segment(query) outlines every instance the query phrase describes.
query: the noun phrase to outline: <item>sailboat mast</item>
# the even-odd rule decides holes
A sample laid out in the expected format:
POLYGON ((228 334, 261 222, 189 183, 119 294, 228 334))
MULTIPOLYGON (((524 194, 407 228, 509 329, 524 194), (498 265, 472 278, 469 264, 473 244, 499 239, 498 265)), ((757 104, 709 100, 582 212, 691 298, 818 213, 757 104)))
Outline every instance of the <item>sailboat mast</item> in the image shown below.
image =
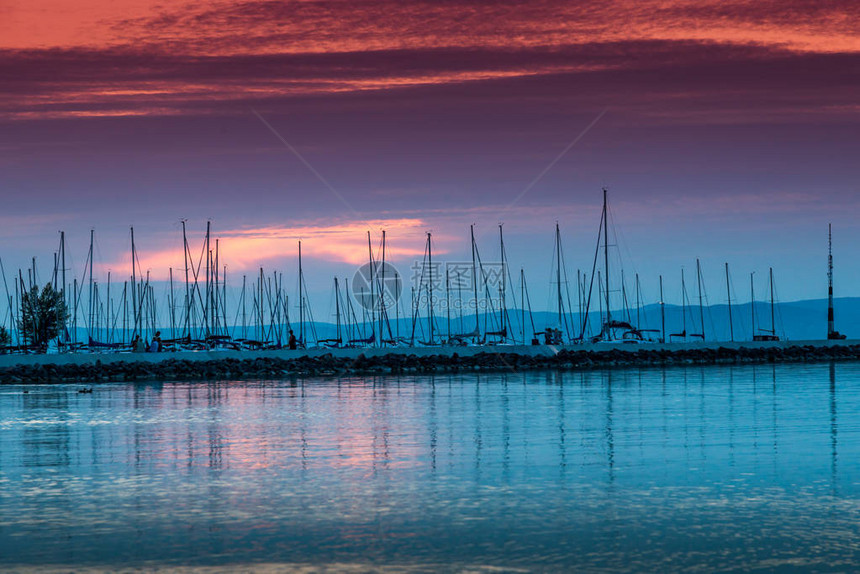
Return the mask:
MULTIPOLYGON (((137 291, 136 268, 136 251, 135 247, 133 227, 130 228, 131 234, 132 266, 132 291, 131 289, 132 301, 133 324, 132 331, 132 338, 137 333, 138 325, 138 304, 137 291)), ((77 301, 75 306, 77 309, 77 301)))
POLYGON ((450 343, 451 337, 451 319, 450 288, 450 267, 446 266, 445 271, 446 304, 447 335, 447 339, 450 343))
POLYGON ((665 331, 665 304, 663 292, 663 279, 661 274, 659 277, 660 298, 661 320, 661 343, 665 344, 666 340, 665 331))
POLYGON ((259 339, 262 343, 265 339, 264 328, 264 272, 262 267, 260 268, 259 289, 259 307, 258 311, 260 332, 259 333, 259 339))
POLYGON ((754 271, 750 275, 751 310, 751 323, 753 340, 755 340, 756 335, 755 320, 755 307, 754 284, 754 271))
POLYGON ((369 301, 370 315, 370 321, 372 336, 376 329, 374 296, 375 292, 374 284, 375 280, 375 268, 372 251, 371 240, 371 235, 370 231, 367 231, 367 238, 369 262, 369 273, 370 295, 369 301))
POLYGON ((110 293, 111 281, 111 273, 112 272, 108 271, 107 278, 107 292, 106 297, 107 311, 106 318, 105 331, 108 342, 112 342, 112 330, 111 325, 112 305, 110 293))
MULTIPOLYGON (((61 248, 61 263, 62 267, 61 271, 62 281, 62 288, 64 307, 68 312, 68 299, 67 295, 65 253, 65 236, 64 231, 60 232, 61 240, 60 238, 61 248)), ((60 337, 66 337, 66 326, 67 320, 64 315, 62 324, 63 332, 60 337)), ((4 285, 5 283, 5 273, 4 275, 4 285)), ((10 307, 10 314, 11 312, 11 305, 10 307)))
POLYGON ((728 306, 728 312, 730 331, 730 341, 734 343, 733 326, 732 310, 731 297, 730 282, 729 273, 729 266, 727 262, 725 263, 726 281, 727 294, 728 306))
POLYGON ((338 279, 335 275, 334 280, 335 297, 336 311, 336 337, 338 346, 341 342, 341 331, 340 296, 338 281, 338 279))
POLYGON ((301 250, 301 242, 299 239, 298 244, 298 253, 299 275, 299 305, 300 309, 299 336, 299 340, 302 345, 305 343, 303 334, 304 332, 304 308, 303 285, 302 257, 301 250))
POLYGON ((524 270, 525 269, 521 268, 520 278, 521 280, 521 330, 523 345, 527 344, 526 343, 525 334, 525 324, 524 320, 525 310, 525 287, 524 270))
POLYGON ((683 266, 681 270, 682 288, 682 331, 685 342, 687 337, 686 330, 686 302, 687 296, 685 284, 685 279, 683 266))
POLYGON ((558 222, 556 222, 555 245, 557 269, 556 268, 557 290, 557 309, 559 330, 561 329, 563 320, 562 313, 563 302, 561 288, 561 261, 560 238, 560 231, 558 222))
POLYGON ((776 336, 775 323, 774 295, 773 276, 772 266, 769 270, 770 293, 771 305, 771 312, 772 326, 771 331, 772 335, 776 336))
POLYGON ((429 279, 428 284, 429 288, 428 297, 428 303, 429 337, 430 344, 432 345, 434 341, 434 334, 433 330, 434 326, 433 309, 433 274, 432 251, 431 233, 427 232, 427 245, 429 269, 429 279))
POLYGON ((241 298, 242 302, 242 338, 245 339, 247 338, 247 316, 246 293, 246 288, 247 276, 243 274, 243 282, 241 298))
POLYGON ((605 281, 605 300, 606 310, 607 338, 611 341, 611 332, 608 328, 611 321, 610 308, 610 294, 609 290, 610 280, 609 264, 608 245, 608 218, 607 195, 607 189, 603 187, 603 216, 604 246, 605 281))
POLYGON ((700 261, 697 257, 697 271, 698 293, 700 315, 700 319, 702 340, 703 342, 705 339, 705 330, 703 308, 702 285, 702 277, 701 270, 700 261))
POLYGON ((87 326, 90 334, 93 334, 94 307, 93 294, 93 254, 94 230, 91 228, 89 252, 88 257, 89 267, 88 302, 89 309, 88 312, 88 324, 87 326))
POLYGON ((207 221, 207 226, 206 230, 204 256, 206 257, 205 280, 205 288, 206 298, 204 306, 203 320, 204 326, 204 336, 208 336, 210 334, 209 329, 209 306, 211 297, 210 276, 210 261, 211 257, 210 242, 210 233, 211 221, 207 221))
POLYGON ((379 297, 380 301, 379 310, 379 330, 380 336, 379 345, 384 347, 384 339, 383 332, 385 317, 385 303, 384 299, 385 289, 385 250, 386 234, 385 230, 382 230, 382 256, 380 274, 381 272, 381 278, 379 288, 379 297))
POLYGON ((182 227, 185 270, 185 334, 190 337, 191 331, 190 314, 191 316, 191 303, 189 278, 188 247, 186 232, 186 219, 181 220, 182 227))
POLYGON ((828 339, 833 339, 835 332, 834 315, 833 292, 833 269, 832 246, 832 225, 828 223, 828 271, 827 275, 828 279, 828 304, 827 327, 827 335, 828 339))
POLYGON ((476 247, 474 233, 474 223, 470 227, 472 259, 472 276, 474 293, 473 291, 473 306, 474 308, 476 321, 475 336, 480 338, 480 332, 478 308, 478 279, 476 263, 476 247))
POLYGON ((507 339, 507 325, 506 288, 507 271, 506 270, 506 258, 503 234, 503 225, 499 224, 500 249, 501 269, 501 281, 500 290, 501 300, 500 304, 501 324, 501 331, 504 333, 503 338, 507 339))

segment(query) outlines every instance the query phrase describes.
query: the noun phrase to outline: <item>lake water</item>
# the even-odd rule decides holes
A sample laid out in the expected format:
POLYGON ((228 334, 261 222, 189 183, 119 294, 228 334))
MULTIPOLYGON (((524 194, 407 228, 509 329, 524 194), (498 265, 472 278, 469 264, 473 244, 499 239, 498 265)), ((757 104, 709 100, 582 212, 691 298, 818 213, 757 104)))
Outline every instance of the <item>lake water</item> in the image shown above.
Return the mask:
POLYGON ((825 364, 464 375, 231 382, 97 385, 91 394, 80 394, 81 385, 0 386, 0 569, 102 569, 283 570, 501 571, 857 571, 860 563, 860 363, 825 364))

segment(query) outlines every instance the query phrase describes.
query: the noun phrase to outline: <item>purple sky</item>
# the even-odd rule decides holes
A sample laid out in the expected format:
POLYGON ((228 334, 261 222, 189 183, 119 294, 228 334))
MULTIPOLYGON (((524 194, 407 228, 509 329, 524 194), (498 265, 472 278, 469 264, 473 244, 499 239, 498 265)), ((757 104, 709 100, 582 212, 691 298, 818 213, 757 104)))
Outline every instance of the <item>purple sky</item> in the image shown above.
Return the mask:
POLYGON ((525 267, 537 307, 548 306, 554 222, 561 223, 569 272, 590 269, 600 212, 601 187, 608 187, 625 273, 640 273, 646 298, 657 300, 657 274, 665 275, 667 302, 678 297, 681 266, 694 277, 695 259, 701 257, 712 303, 725 302, 722 263, 730 262, 739 299, 746 299, 749 272, 763 278, 772 264, 782 300, 826 296, 826 223, 834 222, 837 296, 860 295, 860 271, 854 263, 859 163, 860 8, 852 2, 576 2, 345 2, 216 2, 203 9, 195 3, 102 2, 88 0, 71 12, 59 2, 6 3, 0 11, 0 183, 4 207, 0 215, 0 255, 8 273, 36 257, 46 278, 61 229, 66 231, 78 276, 87 250, 89 228, 97 229, 97 265, 121 275, 128 272, 128 229, 132 224, 146 265, 158 277, 182 265, 179 220, 186 217, 196 243, 210 218, 233 277, 264 267, 294 273, 296 238, 304 239, 308 278, 319 298, 327 298, 332 275, 350 276, 366 251, 365 230, 387 228, 396 263, 405 267, 423 250, 424 232, 433 231, 439 259, 458 260, 468 257, 468 225, 475 222, 484 260, 497 259, 497 224, 504 221, 510 263, 525 267), (327 186, 254 114, 255 109, 326 182, 327 186), (530 184, 599 116, 594 126, 529 189, 530 184))

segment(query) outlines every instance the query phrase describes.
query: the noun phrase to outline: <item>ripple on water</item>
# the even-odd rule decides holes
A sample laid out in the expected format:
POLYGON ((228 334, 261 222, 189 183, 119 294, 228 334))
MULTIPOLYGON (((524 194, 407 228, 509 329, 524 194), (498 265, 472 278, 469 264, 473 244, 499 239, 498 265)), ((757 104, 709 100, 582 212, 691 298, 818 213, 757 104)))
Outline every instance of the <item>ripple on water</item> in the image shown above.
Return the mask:
POLYGON ((792 365, 569 373, 543 373, 285 381, 96 385, 94 394, 78 395, 77 386, 3 387, 0 398, 0 566, 73 570, 135 568, 200 571, 247 569, 299 571, 388 569, 406 571, 521 569, 610 571, 729 570, 852 570, 858 563, 858 429, 860 409, 860 365, 792 365))

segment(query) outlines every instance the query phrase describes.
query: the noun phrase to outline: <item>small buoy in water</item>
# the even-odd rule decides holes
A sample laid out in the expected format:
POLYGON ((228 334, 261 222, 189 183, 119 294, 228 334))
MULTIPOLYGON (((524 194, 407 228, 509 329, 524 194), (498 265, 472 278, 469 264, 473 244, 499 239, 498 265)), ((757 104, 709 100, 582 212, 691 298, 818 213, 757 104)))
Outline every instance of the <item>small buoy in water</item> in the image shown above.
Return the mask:
POLYGON ((29 392, 29 391, 25 389, 24 391, 23 389, 23 394, 28 394, 29 392))
POLYGON ((92 393, 93 391, 93 389, 91 388, 89 389, 81 389, 77 392, 80 393, 85 394, 92 393))

